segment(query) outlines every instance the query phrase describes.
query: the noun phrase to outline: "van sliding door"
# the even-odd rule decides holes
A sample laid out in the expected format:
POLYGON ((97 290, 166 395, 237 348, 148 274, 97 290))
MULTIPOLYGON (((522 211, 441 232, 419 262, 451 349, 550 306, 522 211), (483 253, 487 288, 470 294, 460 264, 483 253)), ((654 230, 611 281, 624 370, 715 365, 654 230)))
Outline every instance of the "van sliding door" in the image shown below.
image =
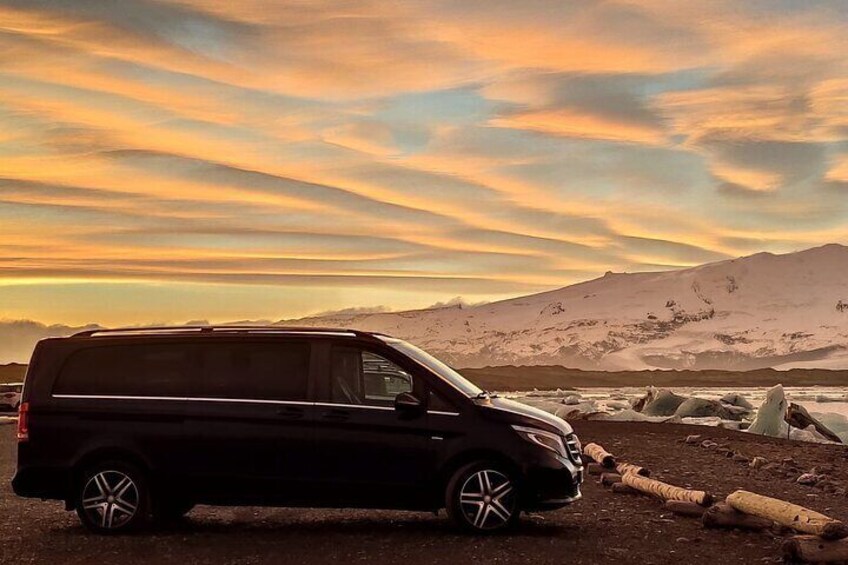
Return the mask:
POLYGON ((199 345, 199 378, 192 388, 186 407, 187 450, 195 485, 202 499, 241 502, 250 501, 295 500, 307 491, 313 448, 313 405, 308 395, 311 360, 311 346, 308 340, 288 340, 255 338, 248 340, 209 339, 199 345))

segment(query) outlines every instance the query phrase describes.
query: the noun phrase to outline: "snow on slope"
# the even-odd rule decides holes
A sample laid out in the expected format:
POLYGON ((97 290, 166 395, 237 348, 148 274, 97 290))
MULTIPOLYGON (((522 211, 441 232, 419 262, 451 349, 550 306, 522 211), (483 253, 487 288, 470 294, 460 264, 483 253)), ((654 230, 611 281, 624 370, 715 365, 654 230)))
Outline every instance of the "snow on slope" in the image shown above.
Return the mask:
POLYGON ((472 307, 450 307, 406 312, 332 315, 298 320, 297 325, 338 326, 381 332, 407 339, 459 367, 512 364, 519 365, 556 364, 582 369, 633 370, 653 368, 746 370, 767 367, 816 367, 848 370, 848 247, 835 244, 780 256, 767 253, 670 272, 622 274, 609 273, 601 278, 548 292, 472 307))

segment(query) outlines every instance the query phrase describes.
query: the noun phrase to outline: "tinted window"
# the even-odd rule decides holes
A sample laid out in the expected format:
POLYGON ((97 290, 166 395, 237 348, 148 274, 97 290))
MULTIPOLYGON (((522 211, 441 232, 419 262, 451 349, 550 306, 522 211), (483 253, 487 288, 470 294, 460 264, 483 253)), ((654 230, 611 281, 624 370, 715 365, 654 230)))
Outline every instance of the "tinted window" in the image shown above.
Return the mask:
POLYGON ((332 351, 331 372, 330 401, 337 403, 362 405, 388 406, 392 405, 396 396, 402 392, 413 392, 413 379, 410 374, 391 361, 377 354, 355 348, 343 347, 334 347, 332 351))
POLYGON ((383 341, 395 349, 408 356, 429 369, 451 384, 455 388, 471 397, 479 395, 484 391, 466 379, 454 369, 422 350, 408 343, 398 339, 381 337, 383 341))
POLYGON ((71 355, 65 364, 54 387, 54 394, 117 395, 128 396, 152 396, 185 397, 190 375, 190 353, 189 346, 181 344, 137 345, 105 346, 81 350, 71 355))
POLYGON ((457 411, 456 407, 442 396, 431 389, 429 395, 428 410, 446 412, 455 412, 457 411))
POLYGON ((310 347, 307 342, 234 342, 230 343, 205 344, 201 345, 201 377, 190 396, 212 398, 225 398, 298 401, 307 399, 310 347))

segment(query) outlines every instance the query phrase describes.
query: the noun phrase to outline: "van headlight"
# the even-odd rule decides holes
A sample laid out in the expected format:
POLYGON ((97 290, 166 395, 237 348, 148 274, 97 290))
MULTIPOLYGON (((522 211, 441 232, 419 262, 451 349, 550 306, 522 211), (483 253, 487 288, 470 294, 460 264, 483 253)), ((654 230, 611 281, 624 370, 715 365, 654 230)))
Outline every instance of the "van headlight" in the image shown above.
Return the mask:
POLYGON ((524 439, 530 442, 552 451, 561 457, 567 459, 568 455, 562 439, 559 435, 536 428, 526 427, 513 425, 512 428, 524 439))

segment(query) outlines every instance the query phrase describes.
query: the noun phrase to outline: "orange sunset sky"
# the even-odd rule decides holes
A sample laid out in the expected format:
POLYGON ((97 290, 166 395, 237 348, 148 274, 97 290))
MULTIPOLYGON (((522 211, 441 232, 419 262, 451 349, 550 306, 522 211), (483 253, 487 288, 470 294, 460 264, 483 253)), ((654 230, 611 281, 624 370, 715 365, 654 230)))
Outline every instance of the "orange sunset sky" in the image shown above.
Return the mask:
POLYGON ((353 306, 415 309, 460 296, 473 303, 544 290, 618 271, 677 268, 762 251, 785 252, 848 239, 848 2, 730 1, 325 1, 0 0, 0 320, 30 319, 60 324, 213 321, 293 317, 353 306))

